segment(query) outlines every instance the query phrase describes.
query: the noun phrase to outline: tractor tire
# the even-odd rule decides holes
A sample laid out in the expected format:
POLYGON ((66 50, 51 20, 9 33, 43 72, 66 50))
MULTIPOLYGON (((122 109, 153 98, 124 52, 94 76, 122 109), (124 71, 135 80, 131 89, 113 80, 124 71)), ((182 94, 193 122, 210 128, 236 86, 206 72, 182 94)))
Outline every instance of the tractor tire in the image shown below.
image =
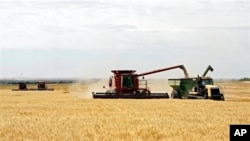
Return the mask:
POLYGON ((181 98, 179 93, 177 92, 179 91, 173 90, 171 93, 171 98, 175 99, 178 98, 180 99, 181 98))
POLYGON ((224 95, 222 93, 221 95, 221 99, 219 100, 224 101, 225 101, 224 95))
POLYGON ((203 95, 204 99, 208 99, 208 94, 205 94, 203 95))

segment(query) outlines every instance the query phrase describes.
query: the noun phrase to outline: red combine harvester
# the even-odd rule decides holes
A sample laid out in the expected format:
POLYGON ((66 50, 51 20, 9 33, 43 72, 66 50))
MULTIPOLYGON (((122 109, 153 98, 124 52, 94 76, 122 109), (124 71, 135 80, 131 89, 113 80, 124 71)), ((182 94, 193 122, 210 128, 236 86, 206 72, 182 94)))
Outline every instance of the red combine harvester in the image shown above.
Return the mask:
POLYGON ((165 71, 179 68, 183 70, 186 78, 188 77, 188 73, 183 65, 179 65, 177 66, 176 66, 160 69, 138 74, 134 73, 137 71, 133 70, 113 70, 111 71, 114 75, 110 77, 109 82, 109 89, 105 92, 92 92, 93 98, 139 98, 143 99, 160 98, 169 98, 169 97, 168 93, 151 93, 147 85, 147 80, 144 79, 144 75, 148 75, 165 71), (139 80, 139 77, 143 77, 143 79, 139 80))
POLYGON ((45 82, 43 81, 38 81, 37 84, 37 88, 27 88, 27 86, 25 82, 20 82, 19 85, 18 89, 12 89, 12 91, 54 91, 54 88, 48 88, 45 82))
POLYGON ((38 81, 37 84, 37 88, 32 88, 29 90, 43 90, 50 91, 54 91, 54 88, 48 88, 45 82, 43 81, 38 81))

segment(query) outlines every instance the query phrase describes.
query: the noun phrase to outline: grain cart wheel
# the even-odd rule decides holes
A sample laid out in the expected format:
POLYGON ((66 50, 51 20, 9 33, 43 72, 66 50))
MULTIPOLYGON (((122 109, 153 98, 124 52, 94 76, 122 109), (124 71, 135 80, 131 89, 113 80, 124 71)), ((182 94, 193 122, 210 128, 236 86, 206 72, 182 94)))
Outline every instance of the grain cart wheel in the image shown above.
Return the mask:
POLYGON ((166 94, 166 98, 169 98, 169 96, 167 92, 166 94))
POLYGON ((180 97, 179 93, 175 90, 174 89, 171 93, 171 98, 175 99, 176 98, 180 98, 180 97))

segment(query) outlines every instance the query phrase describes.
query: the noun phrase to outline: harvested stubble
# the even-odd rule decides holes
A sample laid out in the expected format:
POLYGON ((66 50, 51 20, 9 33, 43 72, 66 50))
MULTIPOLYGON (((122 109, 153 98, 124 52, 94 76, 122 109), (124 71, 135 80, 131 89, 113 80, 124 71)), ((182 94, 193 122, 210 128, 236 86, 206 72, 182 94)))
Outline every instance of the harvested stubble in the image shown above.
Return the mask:
MULTIPOLYGON (((69 86, 65 85, 65 89, 61 87, 52 92, 45 91, 13 92, 8 89, 1 88, 1 93, 0 139, 5 140, 87 140, 175 140, 192 141, 209 140, 213 141, 218 140, 229 140, 229 124, 237 124, 250 123, 250 103, 248 100, 244 101, 232 99, 237 95, 232 96, 228 101, 196 100, 174 100, 170 99, 140 100, 117 99, 113 100, 103 100, 85 99, 72 95, 69 86), (69 93, 64 93, 66 89, 69 93)), ((226 87, 232 83, 223 85, 226 87)), ((243 93, 248 96, 250 93, 243 93)))

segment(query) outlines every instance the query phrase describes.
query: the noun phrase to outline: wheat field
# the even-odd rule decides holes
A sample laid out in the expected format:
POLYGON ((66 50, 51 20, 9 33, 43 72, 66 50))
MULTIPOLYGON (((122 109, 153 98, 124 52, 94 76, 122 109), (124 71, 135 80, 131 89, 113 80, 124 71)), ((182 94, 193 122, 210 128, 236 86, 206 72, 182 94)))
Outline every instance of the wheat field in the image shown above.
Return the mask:
POLYGON ((78 140, 87 141, 91 140, 102 141, 120 140, 151 141, 155 140, 184 141, 199 141, 203 140, 208 141, 229 141, 229 124, 250 124, 250 82, 226 82, 216 84, 223 88, 226 101, 201 100, 157 99, 149 99, 145 100, 139 99, 91 99, 91 91, 103 91, 103 89, 97 89, 102 86, 102 82, 93 84, 50 84, 49 87, 55 88, 55 91, 11 91, 11 88, 17 88, 17 85, 0 86, 0 114, 0 140, 8 141, 19 140, 29 141, 33 140, 46 141, 67 141, 78 140))

